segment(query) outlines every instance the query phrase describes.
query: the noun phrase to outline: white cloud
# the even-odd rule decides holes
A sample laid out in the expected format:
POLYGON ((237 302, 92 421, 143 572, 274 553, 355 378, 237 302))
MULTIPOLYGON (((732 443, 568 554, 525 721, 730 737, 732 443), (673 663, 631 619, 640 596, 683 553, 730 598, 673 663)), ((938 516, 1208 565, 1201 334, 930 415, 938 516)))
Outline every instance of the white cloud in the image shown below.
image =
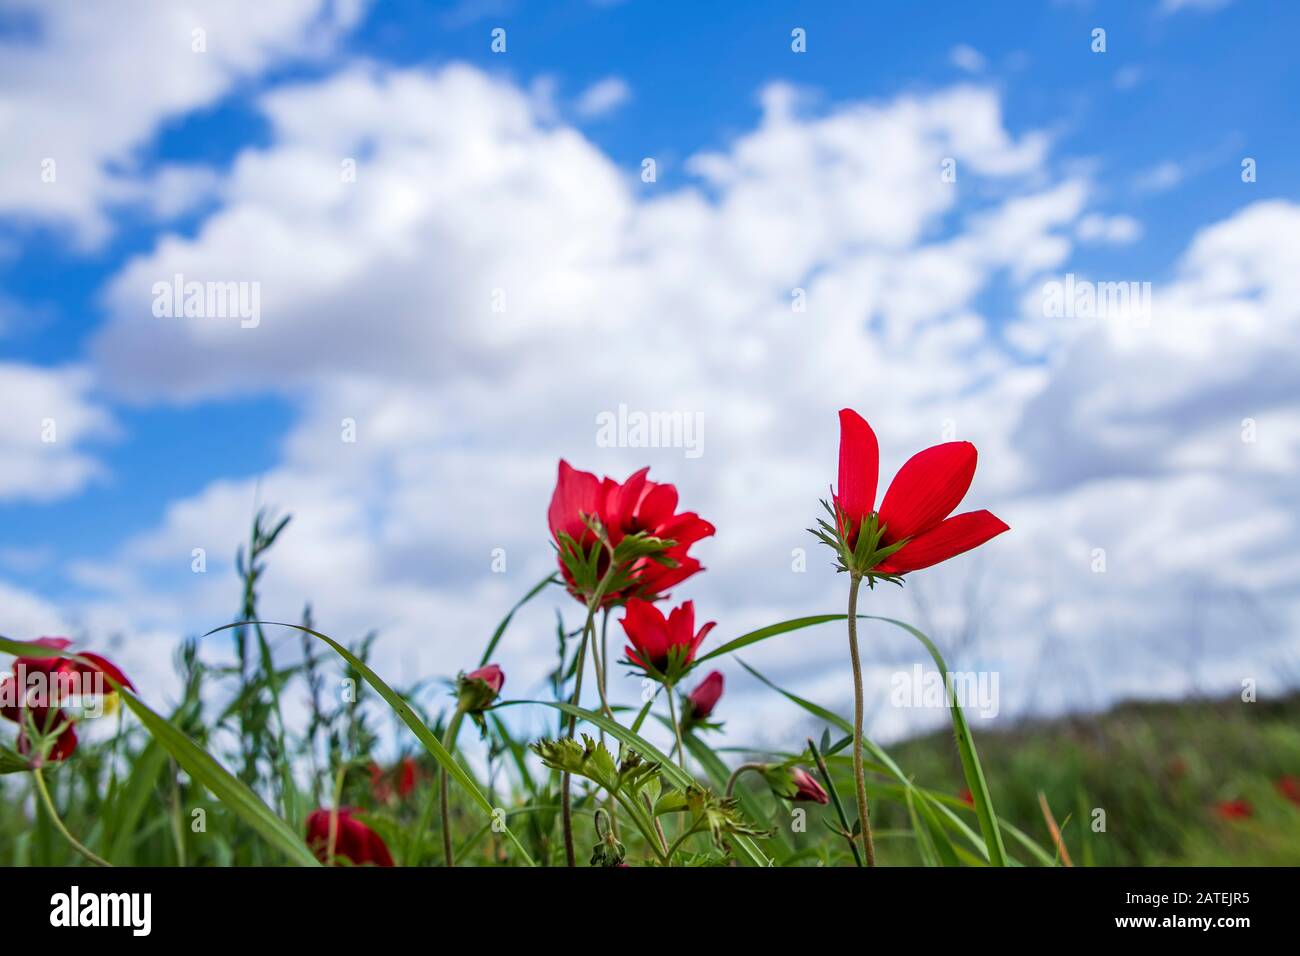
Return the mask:
POLYGON ((1142 224, 1132 217, 1125 215, 1106 216, 1096 213, 1090 213, 1079 220, 1076 232, 1079 239, 1084 242, 1097 242, 1111 244, 1129 244, 1141 238, 1143 231, 1142 224))
POLYGON ((135 200, 140 194, 136 152, 151 140, 161 123, 218 101, 238 82, 257 75, 275 61, 326 51, 339 32, 357 20, 361 0, 279 0, 272 4, 246 0, 209 4, 186 0, 159 4, 146 0, 112 0, 91 4, 4 0, 7 14, 32 26, 0 41, 0 139, 7 144, 0 158, 0 214, 71 225, 84 243, 101 240, 109 229, 104 204, 135 200))
POLYGON ((87 370, 76 368, 46 369, 18 363, 0 363, 0 462, 0 500, 50 501, 80 491, 86 484, 104 473, 101 464, 81 447, 89 440, 112 438, 117 430, 109 413, 89 395, 91 380, 87 370))
POLYGON ((631 89, 621 77, 611 76, 595 82, 584 90, 575 105, 575 110, 581 118, 598 118, 611 114, 631 99, 631 89))
POLYGON ((1165 161, 1138 174, 1134 183, 1137 189, 1141 191, 1160 192, 1167 191, 1176 187, 1185 180, 1185 171, 1181 165, 1172 161, 1165 161))
POLYGON ((965 44, 961 44, 954 47, 950 53, 950 61, 958 68, 968 73, 977 74, 983 73, 987 66, 987 60, 977 49, 965 44))
POLYGON ((1224 8, 1230 4, 1233 0, 1163 0, 1161 10, 1165 13, 1175 13, 1187 10, 1192 10, 1202 12, 1209 12, 1224 8))

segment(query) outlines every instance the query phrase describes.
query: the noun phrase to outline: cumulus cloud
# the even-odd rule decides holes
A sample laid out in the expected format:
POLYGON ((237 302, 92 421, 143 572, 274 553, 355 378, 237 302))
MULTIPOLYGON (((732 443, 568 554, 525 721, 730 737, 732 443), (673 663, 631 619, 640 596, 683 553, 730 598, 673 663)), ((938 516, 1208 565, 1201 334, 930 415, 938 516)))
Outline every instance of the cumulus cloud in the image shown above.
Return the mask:
POLYGON ((109 229, 104 204, 140 199, 136 151, 149 143, 160 124, 216 102, 237 83, 259 74, 272 63, 327 50, 337 35, 360 15, 362 0, 285 0, 271 4, 241 0, 212 4, 183 0, 161 6, 148 0, 114 0, 93 5, 4 0, 4 12, 18 28, 0 42, 0 137, 7 145, 0 157, 0 214, 71 225, 84 242, 98 241, 109 229))
POLYGON ((91 378, 86 369, 72 368, 48 369, 11 362, 0 364, 0 462, 0 500, 49 501, 75 493, 104 473, 101 465, 84 447, 87 442, 112 438, 117 429, 108 411, 90 396, 91 378))

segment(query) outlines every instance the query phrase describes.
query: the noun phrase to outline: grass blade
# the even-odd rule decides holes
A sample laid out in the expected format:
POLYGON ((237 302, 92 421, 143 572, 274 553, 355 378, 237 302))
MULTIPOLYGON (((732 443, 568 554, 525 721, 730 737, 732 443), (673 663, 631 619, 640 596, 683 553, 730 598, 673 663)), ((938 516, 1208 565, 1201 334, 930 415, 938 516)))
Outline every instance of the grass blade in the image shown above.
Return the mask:
POLYGON ((847 616, 843 614, 825 614, 799 618, 767 626, 738 637, 696 659, 697 665, 774 636, 807 627, 829 622, 845 620, 847 616))
POLYGON ((1007 866, 1006 849, 987 785, 970 730, 952 684, 947 678, 949 671, 941 653, 931 639, 915 627, 895 619, 863 614, 864 619, 880 621, 894 625, 908 632, 926 647, 944 679, 955 736, 967 786, 972 795, 980 828, 988 849, 990 864, 997 866, 1007 866))

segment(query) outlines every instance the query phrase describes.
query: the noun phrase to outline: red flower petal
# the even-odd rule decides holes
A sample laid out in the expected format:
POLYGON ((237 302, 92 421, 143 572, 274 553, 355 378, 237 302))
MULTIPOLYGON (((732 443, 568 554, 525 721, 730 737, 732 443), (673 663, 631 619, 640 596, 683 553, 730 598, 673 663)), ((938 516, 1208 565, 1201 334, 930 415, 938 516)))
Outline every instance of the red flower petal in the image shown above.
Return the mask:
POLYGON ((868 423, 854 410, 846 408, 840 411, 841 437, 839 455, 838 483, 835 497, 840 506, 848 516, 855 531, 863 518, 873 512, 878 480, 879 450, 877 438, 868 423))
POLYGON ((588 533, 582 515, 599 515, 601 511, 601 483, 594 474, 576 470, 562 459, 559 463, 557 482, 548 511, 548 522, 553 535, 564 533, 581 542, 588 533))
POLYGON ((889 486, 879 512, 880 521, 886 527, 884 542, 891 543, 906 538, 914 538, 934 528, 958 506, 969 488, 976 468, 977 450, 970 442, 951 442, 930 447, 916 454, 903 465, 889 486))
POLYGON ((671 519, 678 503, 678 492, 673 484, 648 482, 646 492, 636 508, 635 516, 638 528, 653 530, 671 519))
POLYGON ((981 545, 1002 532, 1009 530, 1009 526, 985 509, 954 516, 943 521, 935 528, 914 538, 874 569, 880 573, 900 574, 926 568, 981 545))
POLYGON ((622 485, 609 480, 605 492, 605 519, 611 531, 615 545, 622 536, 622 532, 632 527, 636 509, 644 493, 647 483, 646 476, 650 467, 648 466, 634 473, 622 485), (617 538, 612 534, 617 532, 617 538))

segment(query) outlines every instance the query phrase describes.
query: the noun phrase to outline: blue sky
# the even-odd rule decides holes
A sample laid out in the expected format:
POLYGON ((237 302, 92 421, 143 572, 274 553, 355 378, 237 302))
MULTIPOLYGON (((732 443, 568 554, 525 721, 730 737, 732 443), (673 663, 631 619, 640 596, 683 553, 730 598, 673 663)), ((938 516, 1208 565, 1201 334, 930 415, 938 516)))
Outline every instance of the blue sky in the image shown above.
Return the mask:
MULTIPOLYGON (((819 431, 797 466, 814 503, 833 452, 836 403, 883 407, 881 377, 816 388, 842 356, 907 342, 889 367, 910 372, 892 411, 925 419, 888 434, 895 459, 932 440, 936 415, 1020 457, 976 488, 1024 513, 1033 547, 1054 547, 1048 516, 1122 499, 1137 517, 1185 493, 1190 516, 1234 486, 1266 529, 1292 506, 1277 477, 1296 450, 1288 403, 1257 384, 1261 372, 1285 370, 1287 320, 1269 312, 1286 287, 1273 253, 1300 201, 1296 5, 1266 0, 959 4, 420 3, 292 2, 259 25, 260 6, 186 4, 166 25, 148 3, 123 3, 110 23, 86 25, 85 14, 16 0, 0 4, 0 123, 12 153, 0 199, 0 366, 50 384, 50 414, 80 423, 58 445, 59 473, 29 440, 42 408, 12 403, 0 445, 26 457, 25 476, 0 485, 0 581, 24 614, 0 629, 138 630, 152 641, 214 625, 223 582, 190 593, 188 537, 211 550, 219 578, 250 486, 287 509, 332 515, 287 562, 283 605, 356 584, 359 566, 387 568, 402 586, 372 607, 374 625, 391 624, 395 659, 409 651, 412 619, 470 587, 485 606, 526 587, 524 572, 467 583, 457 548, 431 545, 441 535, 478 555, 498 536, 534 570, 547 562, 535 510, 556 457, 614 473, 636 466, 636 452, 596 455, 586 435, 588 414, 620 401, 698 410, 716 429, 720 479, 657 449, 653 463, 722 511, 757 470, 795 469, 780 434, 819 431), (1177 309, 1206 289, 1279 324, 1253 352, 1211 327, 1150 347, 1171 364, 1133 362, 1123 340, 1046 328, 1025 307, 1046 281, 1065 274, 1150 282, 1177 309), (660 332, 628 350, 626 333, 598 325, 629 290, 666 308, 687 288, 730 302, 756 288, 745 262, 792 261, 794 279, 881 301, 836 315, 824 341, 764 339, 761 301, 716 324, 710 307, 682 321, 717 340, 704 348, 660 332), (205 352, 206 333, 151 332, 127 303, 141 276, 169 276, 174 261, 223 279, 259 281, 294 317, 280 324, 268 300, 267 335, 205 352), (506 355, 479 318, 464 328, 412 304, 447 292, 482 264, 485 280, 530 288, 528 328, 551 328, 556 355, 525 335, 506 355), (958 145, 958 197, 937 199, 843 140, 835 117, 852 136, 933 136, 958 145), (354 210, 295 190, 313 171, 274 182, 296 159, 337 142, 373 150, 385 185, 354 210), (786 190, 814 195, 830 214, 866 194, 892 204, 880 225, 814 236, 805 262, 780 236, 808 228, 786 190), (327 459, 317 419, 332 422, 351 401, 399 436, 358 462, 327 459), (1194 438, 1259 414, 1277 423, 1271 457, 1243 475, 1194 438), (461 524, 418 509, 472 510, 475 467, 499 475, 487 484, 520 512, 468 545, 461 524), (1219 224, 1220 247, 1273 270, 1227 289, 1192 251, 1197 236, 1219 224), (495 187, 453 141, 497 137, 528 156, 495 187), (439 199, 423 220, 394 206, 391 227, 369 222, 413 168, 439 199), (1191 352, 1237 356, 1209 374, 1217 394, 1241 398, 1212 427, 1194 411, 1203 406, 1191 352), (564 373, 542 393, 537 376, 557 357, 605 363, 612 377, 583 394, 564 373), (472 242, 495 197, 517 190, 529 210, 524 228, 472 242), (421 109, 501 116, 481 130, 428 114, 367 116, 398 99, 402 82, 421 109), (350 317, 321 318, 330 300, 376 304, 369 331, 350 341, 350 317), (825 365, 800 382, 769 355, 827 347, 825 365), (362 273, 313 299, 310 262, 346 273, 352 241, 362 273), (905 276, 914 265, 954 285, 923 307, 905 276), (701 269, 688 281, 644 249, 667 242, 701 269), (43 188, 24 179, 49 155, 74 172, 43 188), (758 223, 767 226, 754 250, 721 249, 758 223), (602 82, 625 93, 585 110, 583 95, 602 82), (793 97, 788 117, 765 96, 775 83, 793 97), (819 146, 786 165, 787 136, 819 146), (240 211, 276 232, 263 250, 240 211), (643 375, 638 348, 675 371, 643 375), (656 184, 635 179, 644 156, 658 161, 656 184), (609 286, 598 296, 583 277, 609 267, 609 286), (189 51, 191 23, 206 30, 207 52, 189 51), (699 216, 717 233, 692 253, 699 216), (536 418, 510 411, 511 402, 556 410, 536 418), (507 53, 489 51, 493 28, 507 29, 507 53), (1241 182, 1242 158, 1258 161, 1258 182, 1241 182), (792 28, 807 30, 807 53, 790 51, 792 28), (731 355, 752 356, 752 375, 727 365, 731 355), (173 171, 177 202, 156 207, 173 171), (1093 28, 1106 29, 1106 52, 1090 51, 1093 28), (583 340, 618 351, 574 356, 583 340), (704 154, 721 157, 726 171, 711 178, 704 154), (1169 383, 1170 394, 1141 397, 1153 380, 1169 383), (1043 221, 1016 200, 1040 196, 1043 221), (233 267, 242 247, 261 265, 233 267), (566 322, 595 322, 587 340, 566 322), (330 106, 372 96, 365 110, 330 106), (111 57, 135 49, 129 70, 111 57), (546 257, 567 240, 562 265, 546 257), (246 369, 251 346, 266 364, 246 369)), ((1120 619, 1143 641, 1179 616, 1181 579, 1165 526, 1124 539, 1158 613, 1129 618, 1135 594, 1109 591, 1111 624, 1065 612, 1058 626, 1084 647, 1120 619)), ((1202 528, 1216 543, 1258 562, 1259 601, 1290 622, 1289 554, 1202 528)), ((799 591, 775 585, 764 608, 742 608, 743 579, 725 569, 701 592, 737 617, 799 609, 799 591)), ((792 510, 766 544, 765 573, 777 574, 806 515, 792 510)), ((1095 517, 1057 535, 1056 556, 1087 551, 1109 532, 1095 517)), ((1008 559, 1048 594, 1068 589, 1030 549, 1008 559)), ((341 627, 362 627, 368 609, 361 595, 337 608, 341 627)), ((1044 618, 1045 598, 1028 600, 997 629, 1044 618)), ((775 662, 811 683, 826 671, 818 660, 775 662)), ((454 620, 478 628, 496 612, 476 603, 454 620)), ((821 580, 804 604, 835 600, 835 581, 821 580)), ((743 557, 720 539, 711 566, 743 557)), ((1147 675, 1152 694, 1182 686, 1147 675)), ((1090 580, 1074 600, 1096 605, 1090 580)))

